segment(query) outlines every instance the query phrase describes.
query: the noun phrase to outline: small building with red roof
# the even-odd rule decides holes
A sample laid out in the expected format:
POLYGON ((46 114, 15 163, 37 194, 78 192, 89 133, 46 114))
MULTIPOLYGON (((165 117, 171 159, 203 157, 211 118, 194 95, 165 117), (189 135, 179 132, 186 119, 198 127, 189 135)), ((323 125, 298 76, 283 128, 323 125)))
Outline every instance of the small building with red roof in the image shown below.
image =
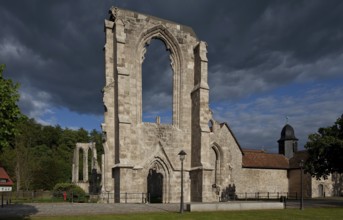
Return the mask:
MULTIPOLYGON (((282 128, 280 138, 278 141, 278 153, 269 153, 263 150, 246 149, 242 149, 237 139, 227 123, 221 123, 211 120, 210 127, 211 159, 213 162, 208 165, 214 171, 210 179, 213 187, 219 196, 228 193, 231 199, 233 191, 238 199, 248 196, 260 195, 277 197, 282 196, 299 197, 301 190, 301 169, 299 163, 301 161, 306 161, 308 155, 307 151, 298 151, 298 140, 295 135, 294 129, 291 125, 287 124, 282 128)), ((339 195, 340 193, 335 184, 337 177, 333 175, 326 179, 315 179, 309 174, 303 172, 303 185, 305 197, 319 197, 339 195)))
POLYGON ((12 181, 7 173, 3 167, 0 167, 0 192, 7 192, 12 191, 13 181, 12 181))

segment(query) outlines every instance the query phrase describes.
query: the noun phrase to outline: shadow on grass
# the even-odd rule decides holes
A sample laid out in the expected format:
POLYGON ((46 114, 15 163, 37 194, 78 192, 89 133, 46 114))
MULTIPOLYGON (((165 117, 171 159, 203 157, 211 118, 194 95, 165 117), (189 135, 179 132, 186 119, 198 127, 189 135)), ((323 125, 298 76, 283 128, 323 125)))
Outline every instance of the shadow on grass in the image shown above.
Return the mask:
POLYGON ((4 205, 4 207, 2 209, 0 206, 0 219, 13 220, 29 220, 31 215, 36 214, 38 211, 35 206, 27 204, 10 204, 8 205, 4 205))

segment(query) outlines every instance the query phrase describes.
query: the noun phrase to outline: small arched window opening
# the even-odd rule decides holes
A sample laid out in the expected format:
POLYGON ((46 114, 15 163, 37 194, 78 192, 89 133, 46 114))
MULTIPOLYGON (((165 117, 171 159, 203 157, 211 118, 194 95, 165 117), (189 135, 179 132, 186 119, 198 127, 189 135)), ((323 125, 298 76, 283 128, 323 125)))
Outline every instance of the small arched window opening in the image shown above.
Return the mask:
POLYGON ((79 150, 78 148, 79 154, 79 168, 78 166, 79 170, 78 169, 79 176, 79 180, 82 181, 84 180, 83 169, 84 171, 84 152, 82 148, 80 148, 79 150))
POLYGON ((214 169, 213 175, 212 180, 213 178, 213 183, 212 185, 215 189, 219 183, 220 167, 220 158, 218 149, 216 147, 212 147, 211 154, 211 163, 214 169))
POLYGON ((88 148, 89 149, 85 149, 86 154, 87 158, 86 161, 87 159, 87 166, 88 180, 88 182, 90 178, 92 173, 92 169, 93 165, 92 166, 93 159, 92 161, 93 154, 92 149, 88 148))
POLYGON ((325 197, 324 187, 323 184, 319 184, 318 187, 318 196, 321 197, 325 197))
POLYGON ((208 125, 210 132, 213 132, 213 126, 214 124, 212 120, 209 120, 208 125))
POLYGON ((146 46, 146 52, 144 56, 144 60, 142 64, 142 122, 155 122, 157 116, 159 116, 161 120, 161 123, 172 123, 172 110, 173 102, 172 104, 173 88, 173 71, 171 67, 170 54, 166 49, 164 42, 158 39, 152 39, 146 46))
POLYGON ((295 140, 292 145, 293 145, 293 152, 297 152, 297 142, 295 140))

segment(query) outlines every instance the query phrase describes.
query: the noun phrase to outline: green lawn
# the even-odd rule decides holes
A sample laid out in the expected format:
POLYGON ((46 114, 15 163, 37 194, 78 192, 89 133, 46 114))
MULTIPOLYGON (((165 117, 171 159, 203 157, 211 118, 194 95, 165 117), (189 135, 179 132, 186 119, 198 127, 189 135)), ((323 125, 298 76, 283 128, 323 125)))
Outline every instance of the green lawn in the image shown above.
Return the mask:
POLYGON ((175 219, 192 220, 210 220, 233 219, 235 220, 246 219, 276 220, 281 219, 287 220, 300 219, 317 219, 319 220, 332 219, 334 220, 343 219, 343 207, 341 208, 309 208, 302 211, 295 209, 278 210, 248 211, 241 211, 219 212, 199 212, 179 214, 180 213, 156 213, 148 214, 150 213, 138 214, 114 215, 102 215, 74 216, 42 217, 18 218, 11 218, 11 220, 21 220, 25 219, 36 220, 114 220, 127 220, 131 219, 138 220, 171 220, 175 219))

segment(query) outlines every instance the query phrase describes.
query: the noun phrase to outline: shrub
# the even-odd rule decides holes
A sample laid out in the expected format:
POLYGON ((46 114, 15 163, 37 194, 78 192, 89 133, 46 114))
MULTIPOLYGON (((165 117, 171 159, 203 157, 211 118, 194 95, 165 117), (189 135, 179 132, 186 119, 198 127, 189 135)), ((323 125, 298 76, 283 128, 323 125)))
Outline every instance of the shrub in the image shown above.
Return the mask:
POLYGON ((78 186, 74 184, 70 183, 59 183, 55 185, 53 189, 53 196, 57 198, 63 198, 63 193, 66 192, 67 194, 67 199, 68 201, 72 201, 72 199, 76 202, 85 202, 86 200, 86 194, 84 190, 78 186))

